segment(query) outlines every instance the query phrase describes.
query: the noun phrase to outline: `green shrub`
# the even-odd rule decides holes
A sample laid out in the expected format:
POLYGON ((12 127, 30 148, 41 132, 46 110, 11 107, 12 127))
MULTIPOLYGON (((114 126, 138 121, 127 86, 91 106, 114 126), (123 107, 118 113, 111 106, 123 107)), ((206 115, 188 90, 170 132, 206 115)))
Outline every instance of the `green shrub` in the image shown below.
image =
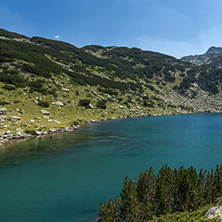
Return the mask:
POLYGON ((38 101, 38 105, 42 107, 47 107, 45 108, 49 107, 49 103, 46 101, 38 101))
POLYGON ((15 88, 15 86, 14 85, 6 84, 3 86, 4 89, 9 90, 14 90, 15 88))
POLYGON ((147 107, 149 104, 148 100, 146 99, 144 99, 143 102, 143 106, 147 107))
POLYGON ((21 101, 17 100, 12 101, 15 103, 21 103, 21 101))
POLYGON ((58 94, 56 93, 56 89, 51 89, 46 92, 54 97, 58 97, 58 94))
POLYGON ((99 108, 102 109, 106 109, 106 106, 107 100, 103 100, 105 99, 98 101, 96 105, 98 109, 99 108))
POLYGON ((4 101, 0 101, 0 105, 7 105, 11 103, 4 101))
POLYGON ((35 135, 35 130, 27 130, 29 129, 25 130, 25 133, 28 134, 35 135))
POLYGON ((90 100, 88 99, 80 99, 79 102, 80 107, 81 106, 85 106, 86 107, 90 104, 90 100))
POLYGON ((77 126, 79 123, 79 121, 73 121, 72 125, 77 126))
POLYGON ((38 80, 33 80, 28 82, 28 87, 29 85, 31 93, 33 91, 34 91, 42 93, 44 95, 46 95, 48 91, 47 91, 46 87, 45 89, 43 85, 44 81, 43 80, 37 79, 38 80))
POLYGON ((26 85, 26 80, 24 76, 25 75, 20 74, 18 71, 14 70, 7 69, 9 70, 5 70, 2 72, 0 72, 0 81, 1 81, 7 84, 11 84, 16 86, 17 87, 25 87, 26 85))

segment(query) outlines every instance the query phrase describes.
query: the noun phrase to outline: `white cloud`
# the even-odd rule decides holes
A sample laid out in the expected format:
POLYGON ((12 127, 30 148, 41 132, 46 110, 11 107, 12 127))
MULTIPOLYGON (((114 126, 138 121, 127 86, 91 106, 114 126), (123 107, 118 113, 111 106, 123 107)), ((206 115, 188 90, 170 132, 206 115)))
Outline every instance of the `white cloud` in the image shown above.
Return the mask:
POLYGON ((57 35, 53 37, 56 39, 59 39, 60 37, 61 36, 57 35))

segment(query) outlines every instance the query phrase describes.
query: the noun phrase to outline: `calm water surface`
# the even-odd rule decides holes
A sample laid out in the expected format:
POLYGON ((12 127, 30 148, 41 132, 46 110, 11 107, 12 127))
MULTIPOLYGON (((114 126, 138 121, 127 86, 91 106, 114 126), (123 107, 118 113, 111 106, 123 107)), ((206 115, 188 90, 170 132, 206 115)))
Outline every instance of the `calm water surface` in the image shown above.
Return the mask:
POLYGON ((52 139, 48 137, 37 139, 32 139, 11 145, 9 149, 0 151, 0 221, 30 222, 85 221, 96 221, 100 202, 107 201, 110 197, 114 198, 120 193, 125 176, 134 179, 142 172, 151 166, 157 171, 162 165, 167 164, 172 167, 178 167, 182 165, 188 167, 192 165, 198 169, 202 168, 207 169, 215 168, 216 164, 222 164, 222 114, 198 114, 194 115, 168 116, 164 117, 151 117, 111 121, 88 125, 83 129, 75 132, 53 135, 52 139))

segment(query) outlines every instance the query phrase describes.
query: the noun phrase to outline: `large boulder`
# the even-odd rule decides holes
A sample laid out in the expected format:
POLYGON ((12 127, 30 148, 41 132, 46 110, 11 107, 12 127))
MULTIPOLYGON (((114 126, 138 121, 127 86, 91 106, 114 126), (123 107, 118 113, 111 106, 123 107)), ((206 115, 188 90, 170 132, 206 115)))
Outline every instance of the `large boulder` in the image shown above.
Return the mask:
POLYGON ((0 108, 0 115, 7 115, 7 110, 4 106, 4 108, 0 108))

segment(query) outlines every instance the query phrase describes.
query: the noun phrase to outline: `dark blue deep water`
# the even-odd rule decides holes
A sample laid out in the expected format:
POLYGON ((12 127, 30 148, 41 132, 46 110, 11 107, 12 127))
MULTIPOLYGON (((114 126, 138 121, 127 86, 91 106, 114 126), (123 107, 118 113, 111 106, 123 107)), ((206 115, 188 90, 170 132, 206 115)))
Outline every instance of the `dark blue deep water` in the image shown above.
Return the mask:
POLYGON ((59 134, 42 138, 29 140, 12 144, 8 149, 0 151, 0 221, 29 222, 86 221, 96 221, 99 203, 115 197, 120 193, 125 175, 134 180, 142 172, 152 166, 157 173, 161 166, 167 164, 172 167, 178 167, 182 165, 188 167, 192 165, 198 169, 215 169, 216 164, 222 164, 222 114, 197 114, 195 115, 163 116, 110 121, 88 125, 76 132, 59 134))

